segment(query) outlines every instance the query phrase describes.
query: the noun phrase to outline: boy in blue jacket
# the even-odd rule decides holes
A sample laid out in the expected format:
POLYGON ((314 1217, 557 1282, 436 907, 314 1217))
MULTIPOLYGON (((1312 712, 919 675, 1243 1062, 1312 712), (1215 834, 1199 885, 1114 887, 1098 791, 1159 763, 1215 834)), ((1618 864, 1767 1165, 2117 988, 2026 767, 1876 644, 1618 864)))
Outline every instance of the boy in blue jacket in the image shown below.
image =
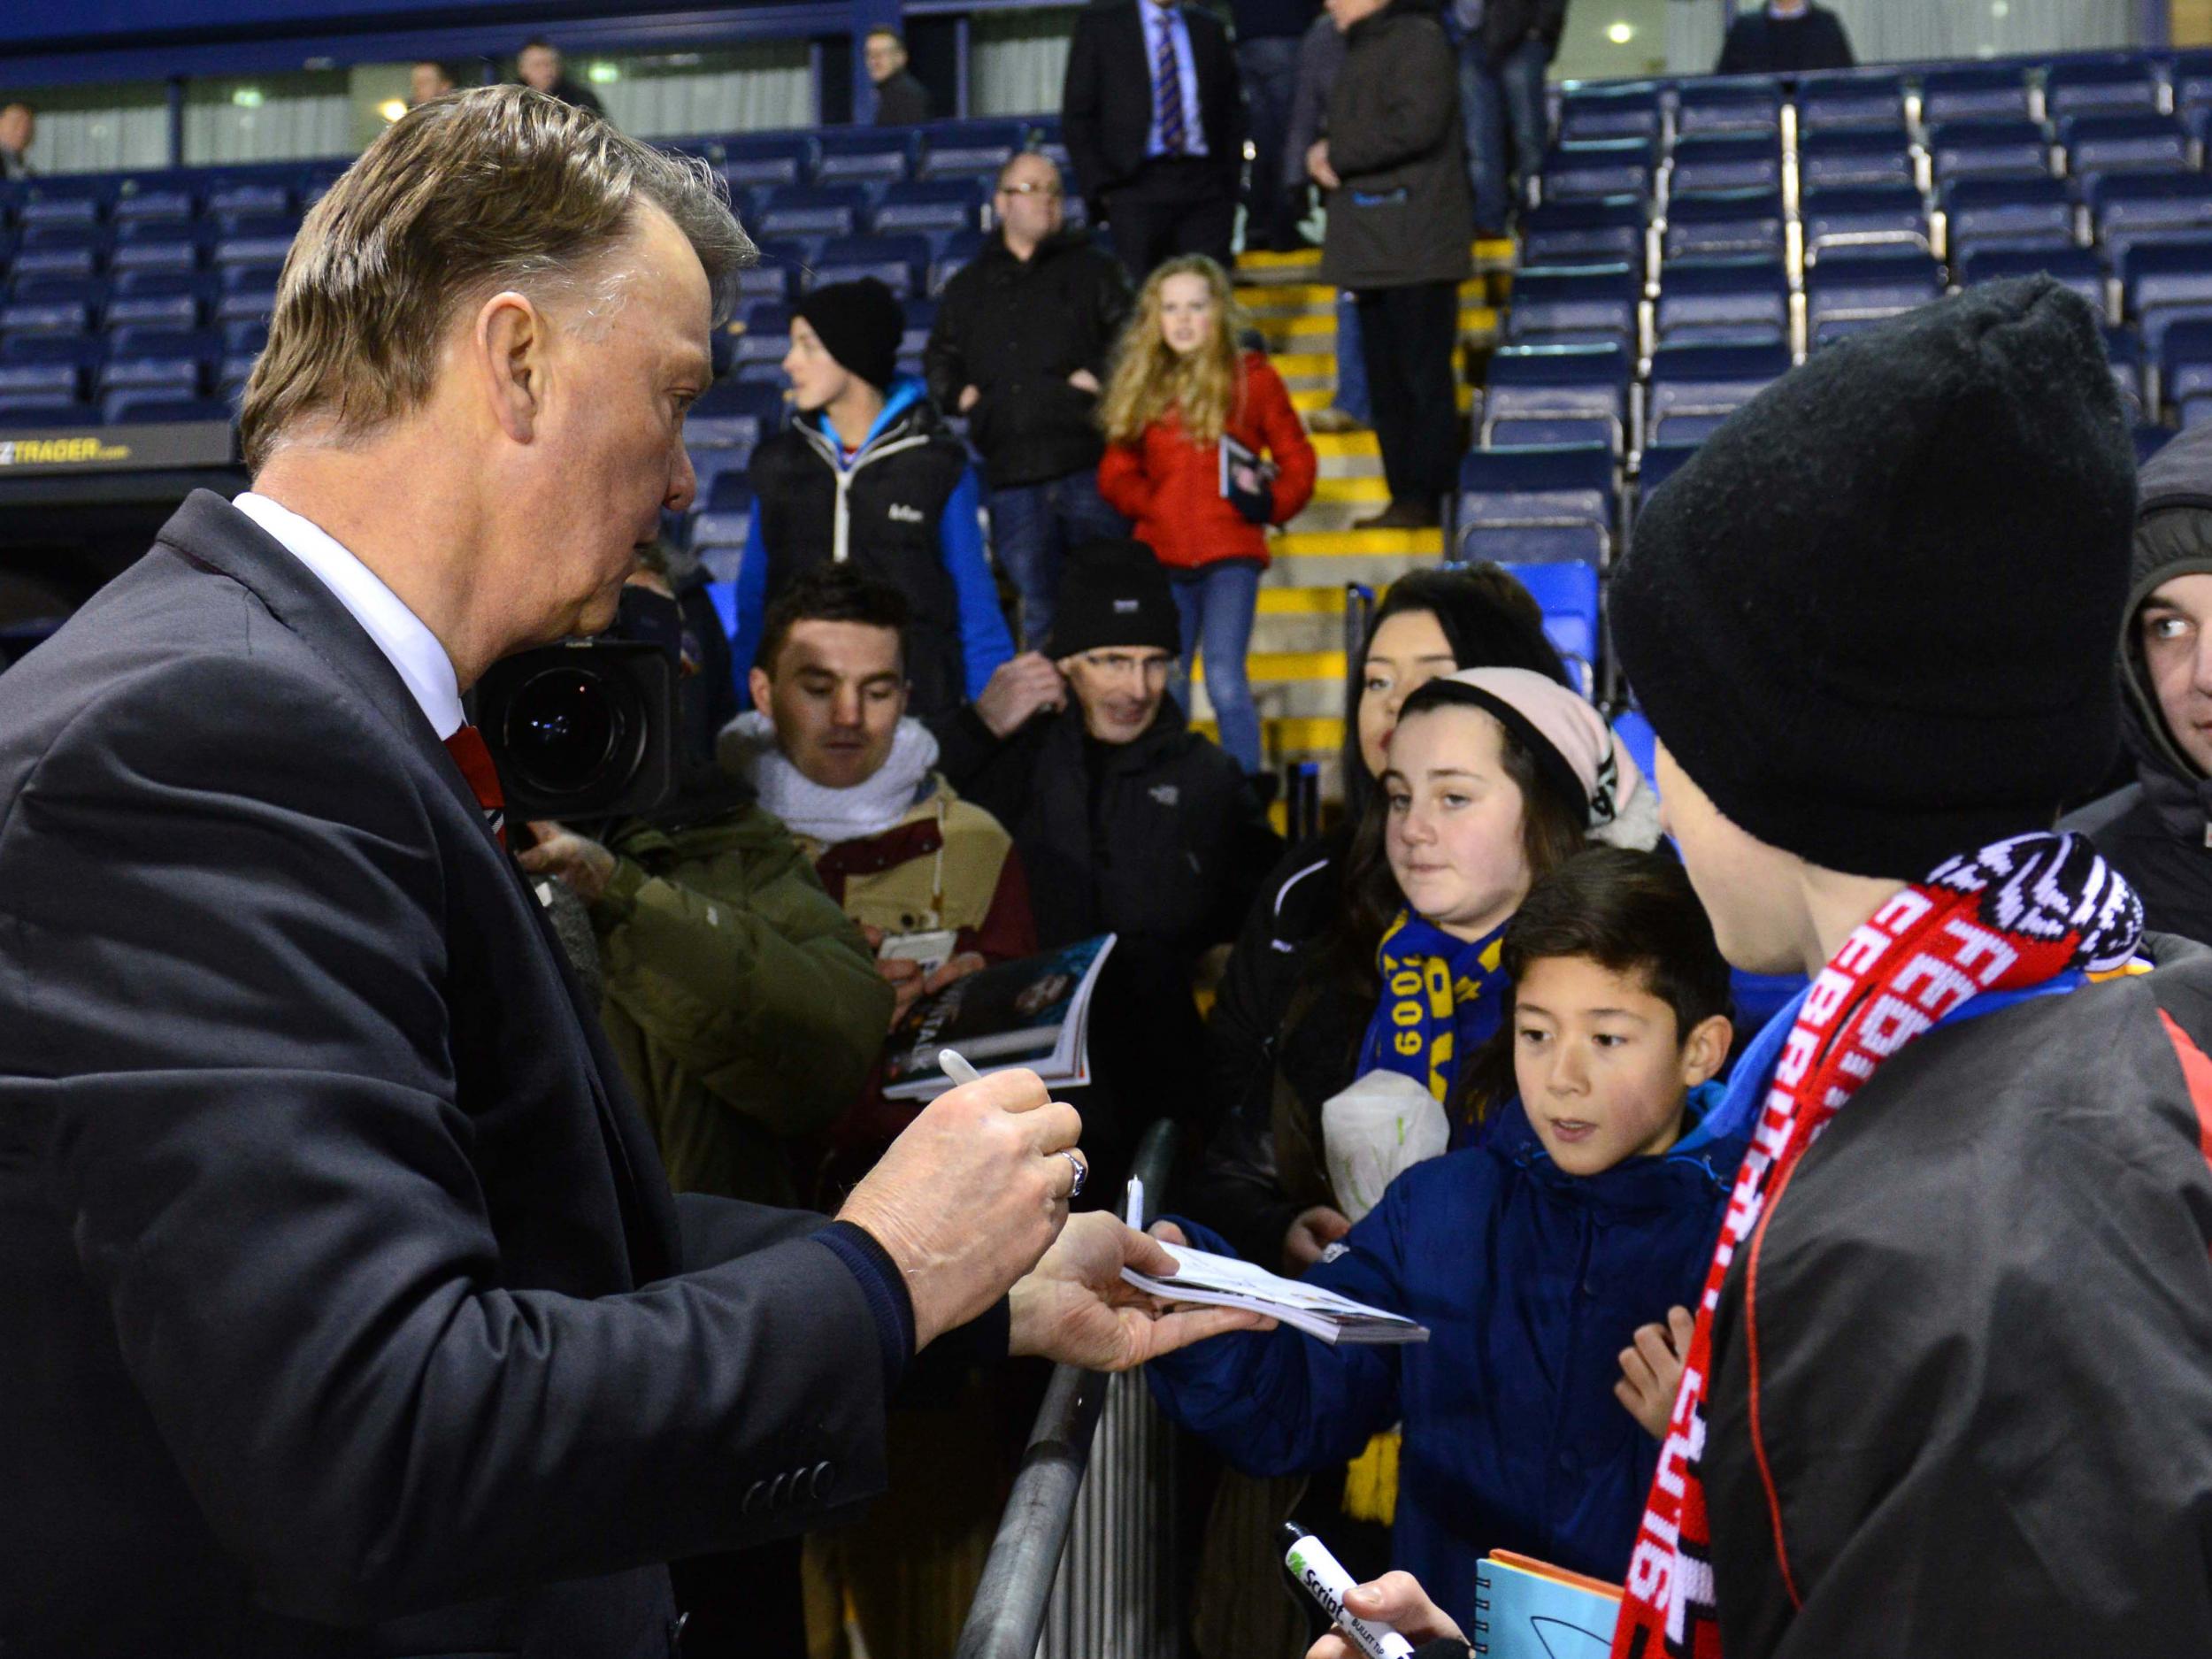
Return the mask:
MULTIPOLYGON (((1162 1408, 1251 1475, 1282 1475, 1342 1463, 1394 1423, 1404 1425, 1392 1555, 1462 1623, 1473 1618, 1475 1565, 1494 1548, 1515 1549, 1572 1569, 1618 1579, 1627 1563, 1680 1368, 1671 1329, 1686 1329, 1744 1143, 1742 1127, 1709 1116, 1723 1092, 1712 1080, 1730 1050, 1729 977, 1705 915, 1678 864, 1661 855, 1601 847, 1578 854, 1533 888, 1504 937, 1512 1002, 1497 1034, 1463 1083, 1496 1129, 1476 1146, 1412 1166, 1393 1181, 1378 1206, 1308 1276, 1310 1282, 1419 1320, 1433 1333, 1425 1345, 1336 1348, 1286 1329, 1237 1333, 1152 1363, 1147 1373, 1162 1408)), ((1225 1253, 1224 1241, 1194 1224, 1166 1224, 1162 1236, 1225 1253)))

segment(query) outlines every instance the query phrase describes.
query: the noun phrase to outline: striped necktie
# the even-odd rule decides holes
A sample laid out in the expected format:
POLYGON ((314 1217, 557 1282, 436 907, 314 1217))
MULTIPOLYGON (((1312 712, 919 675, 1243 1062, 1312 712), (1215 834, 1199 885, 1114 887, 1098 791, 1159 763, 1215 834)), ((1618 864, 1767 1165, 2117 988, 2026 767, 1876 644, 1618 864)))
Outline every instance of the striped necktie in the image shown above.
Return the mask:
POLYGON ((1172 25, 1172 12, 1167 6, 1155 6, 1155 0, 1143 0, 1148 10, 1154 10, 1158 30, 1155 63, 1155 91, 1158 126, 1164 151, 1170 156, 1182 155, 1187 148, 1184 102, 1172 25))
POLYGON ((488 747, 478 727, 465 723, 444 741, 447 749, 470 786, 483 813, 487 828, 503 851, 508 847, 504 829, 504 801, 501 783, 488 747))

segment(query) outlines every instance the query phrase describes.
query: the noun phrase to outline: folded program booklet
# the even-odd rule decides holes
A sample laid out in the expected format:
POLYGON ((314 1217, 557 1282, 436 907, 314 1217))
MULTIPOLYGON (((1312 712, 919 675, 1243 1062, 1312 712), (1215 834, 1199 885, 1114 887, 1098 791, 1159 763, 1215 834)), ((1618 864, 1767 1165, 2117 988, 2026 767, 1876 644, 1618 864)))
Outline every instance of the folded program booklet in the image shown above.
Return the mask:
POLYGON ((1330 1343, 1400 1343, 1428 1340, 1429 1330, 1409 1318, 1366 1305, 1324 1289, 1273 1274, 1237 1258, 1162 1242, 1178 1263, 1173 1277, 1154 1278, 1124 1268, 1122 1276, 1130 1283, 1164 1301, 1247 1309, 1266 1314, 1285 1325, 1330 1343))

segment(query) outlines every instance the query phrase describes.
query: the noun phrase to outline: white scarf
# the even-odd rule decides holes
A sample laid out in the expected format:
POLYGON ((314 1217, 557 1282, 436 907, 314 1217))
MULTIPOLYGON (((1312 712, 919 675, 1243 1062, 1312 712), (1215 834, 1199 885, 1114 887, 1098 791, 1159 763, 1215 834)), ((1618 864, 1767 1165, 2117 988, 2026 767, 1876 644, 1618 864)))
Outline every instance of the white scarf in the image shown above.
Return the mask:
POLYGON ((940 753, 936 738, 911 717, 900 720, 887 762, 871 777, 848 788, 831 788, 810 781, 777 748, 772 721, 757 711, 746 711, 728 724, 718 737, 718 756, 724 769, 750 781, 763 807, 799 835, 830 845, 878 835, 899 824, 922 795, 940 753))

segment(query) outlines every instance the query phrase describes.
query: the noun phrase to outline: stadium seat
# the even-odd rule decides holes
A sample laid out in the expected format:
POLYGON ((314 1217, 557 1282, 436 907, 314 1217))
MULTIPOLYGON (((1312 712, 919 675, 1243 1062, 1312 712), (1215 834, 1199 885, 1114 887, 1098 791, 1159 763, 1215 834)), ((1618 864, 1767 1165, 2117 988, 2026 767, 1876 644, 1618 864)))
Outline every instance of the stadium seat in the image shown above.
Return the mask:
POLYGON ((1627 344, 1509 346, 1492 356, 1478 440, 1485 447, 1602 443, 1617 454, 1631 442, 1629 390, 1636 365, 1627 344))
POLYGON ((1786 254, 1787 214, 1780 191, 1752 189, 1671 194, 1667 204, 1661 242, 1663 259, 1755 256, 1779 262, 1786 254))
POLYGON ((2138 323, 2148 351, 2160 357, 2165 330, 2182 319, 2212 316, 2212 238, 2185 242, 2139 243, 2130 250, 2122 265, 2124 316, 2138 323))
POLYGON ((28 180, 22 187, 14 214, 24 227, 67 225, 91 226, 104 219, 116 186, 113 180, 99 175, 61 175, 28 180))
POLYGON ((205 198, 205 212, 219 219, 243 215, 284 215, 296 213, 301 204, 295 188, 274 180, 238 177, 212 185, 205 198))
POLYGON ((2069 181, 2048 175, 2017 179, 1963 179, 1947 185, 1941 195, 1947 253, 1955 262, 1969 251, 1985 249, 2071 247, 2076 244, 2078 208, 2069 181))
POLYGON ((1536 267, 1623 264, 1640 272, 1646 261, 1646 218, 1641 199, 1626 195, 1611 197, 1548 202, 1525 213, 1520 223, 1520 257, 1525 264, 1536 267))
MULTIPOLYGON (((2158 349, 2160 401, 2168 411, 2178 411, 2189 402, 2212 396, 2212 315, 2177 320, 2165 330, 2158 349)), ((2139 418, 2147 407, 2147 400, 2138 411, 2139 418)))
POLYGON ((820 185, 861 182, 887 182, 910 178, 919 145, 919 134, 904 128, 864 128, 825 131, 818 134, 813 180, 820 185))
POLYGON ((1649 444, 1640 453, 1638 474, 1638 492, 1640 506, 1697 451, 1696 442, 1649 444))
POLYGON ((233 420, 233 410, 224 399, 185 396, 157 389, 127 388, 108 393, 100 404, 104 422, 109 425, 222 421, 233 420))
POLYGON ((1802 199, 1804 247, 1809 263, 1834 251, 1882 246, 1907 246, 1932 253, 1934 245, 1924 199, 1915 186, 1890 186, 1807 189, 1802 199))
POLYGON ((1601 640, 1598 571, 1587 563, 1529 563, 1502 558, 1498 562, 1528 590, 1543 613, 1545 633, 1556 651, 1578 671, 1585 695, 1594 695, 1601 640))
POLYGON ((1698 79, 1682 83, 1678 95, 1676 130, 1679 141, 1710 135, 1761 134, 1779 137, 1782 96, 1777 81, 1763 76, 1698 79))
POLYGON ((2124 173, 2100 177, 2088 198, 2099 239, 2116 265, 2123 263, 2129 249, 2140 242, 2212 237, 2212 178, 2197 172, 2124 173))
POLYGON ((777 303, 755 303, 746 311, 742 333, 734 341, 732 355, 733 364, 760 362, 780 364, 790 349, 790 307, 777 303))
POLYGON ((1507 326, 1508 337, 1515 342, 1559 344, 1632 342, 1640 340, 1640 271, 1617 264, 1561 268, 1525 268, 1516 273, 1507 326))
POLYGON ((991 178, 1028 142, 1029 128, 1018 120, 979 120, 933 123, 923 130, 923 146, 916 176, 924 180, 991 178))
POLYGON ((761 234, 772 238, 808 235, 842 236, 853 234, 860 213, 867 204, 867 191, 857 183, 836 183, 812 187, 779 188, 771 192, 757 219, 761 234))
POLYGON ((1455 517, 1455 545, 1461 558, 1536 563, 1579 562, 1594 572, 1610 559, 1615 526, 1615 457, 1606 445, 1481 449, 1470 452, 1461 463, 1455 517))
POLYGON ((1993 119, 1947 122, 1929 130, 1934 180, 1940 185, 1959 178, 2034 177, 2051 173, 2048 135, 2041 124, 2028 120, 1993 119))
POLYGON ((986 234, 979 230, 956 233, 946 238, 931 261, 926 288, 928 296, 933 297, 941 293, 945 284, 958 271, 975 258, 983 245, 986 234))
POLYGON ((1941 272, 1933 258, 1916 252, 1859 253, 1824 260, 1806 273, 1808 345, 1819 346, 1878 320, 1906 311, 1940 297, 1944 288, 1941 272))
POLYGON ((2060 140, 2069 173, 2085 180, 2109 173, 2179 171, 2192 164, 2191 141, 2182 124, 2172 117, 2154 113, 2132 115, 2085 115, 2070 118, 2060 125, 2060 140))
POLYGON ((1658 140, 1663 127, 1662 88, 1653 81, 1578 85, 1562 96, 1557 134, 1563 143, 1617 139, 1658 140))
POLYGON ((1755 258, 1673 261, 1663 268, 1655 315, 1656 338, 1660 342, 1724 344, 1765 344, 1788 342, 1790 328, 1790 287, 1786 272, 1779 262, 1755 258))
POLYGON ((117 225, 157 221, 190 221, 198 211, 197 194, 185 184, 160 173, 150 173, 121 181, 109 215, 117 225))
POLYGON ((2140 336, 2131 326, 2107 324, 2103 330, 2107 356, 2116 386, 2126 406, 2126 413, 2131 422, 2141 420, 2151 403, 2146 379, 2146 356, 2140 336))
POLYGON ((1647 787, 1655 788, 1656 733, 1640 710, 1632 708, 1623 710, 1613 718, 1611 724, 1616 742, 1635 763, 1647 787))
POLYGON ((949 232, 979 227, 991 186, 979 180, 963 178, 939 178, 891 185, 872 216, 872 228, 879 234, 949 232))
POLYGON ((2147 60, 2138 58, 2053 63, 2045 74, 2044 95, 2046 116, 2055 122, 2084 115, 2149 114, 2162 112, 2162 89, 2147 60))
POLYGON ((881 281, 902 299, 918 290, 932 252, 927 237, 918 235, 836 237, 826 245, 809 288, 871 277, 881 281))
POLYGON ((815 154, 814 140, 803 134, 756 134, 736 135, 723 142, 718 170, 733 191, 761 186, 796 186, 811 177, 815 154))
POLYGON ((185 395, 197 395, 208 378, 210 368, 221 354, 221 338, 212 331, 175 330, 129 326, 111 333, 108 356, 96 378, 96 388, 104 392, 124 387, 160 388, 185 395))
POLYGON ((1890 135, 1900 132, 1907 123, 1906 91, 1902 79, 1890 71, 1809 75, 1801 78, 1796 89, 1800 137, 1870 130, 1890 135))
POLYGON ((18 396, 0 394, 0 430, 29 430, 39 431, 89 426, 100 424, 99 411, 91 405, 58 399, 49 394, 27 394, 18 396))
POLYGON ((0 397, 27 408, 31 406, 34 399, 40 407, 77 402, 83 375, 77 365, 67 363, 0 363, 0 397))
POLYGON ((188 273, 197 269, 202 260, 203 232, 196 221, 135 220, 119 224, 110 258, 111 268, 118 273, 127 270, 188 273))
POLYGON ((12 303, 0 309, 0 332, 12 338, 19 335, 55 334, 77 334, 90 326, 90 306, 83 302, 43 302, 30 303, 12 303))
POLYGON ((1879 187, 1917 188, 1921 181, 1919 167, 1909 133, 1901 127, 1892 129, 1851 129, 1808 134, 1800 140, 1799 165, 1801 183, 1804 189, 1879 187))
POLYGON ((17 275, 7 285, 6 297, 9 303, 29 304, 81 304, 96 312, 106 296, 109 284, 100 278, 34 273, 17 275))
POLYGON ((2107 309, 2107 273, 2099 254, 2090 249, 2070 248, 2054 250, 2013 249, 1984 249, 1972 251, 1954 266, 1961 288, 2014 277, 2046 273, 2080 296, 2103 318, 2107 309))
POLYGON ((2031 90, 2024 72, 2016 65, 1957 65, 1932 69, 1923 77, 1921 86, 1921 119, 1929 125, 1962 120, 2027 119, 2035 113, 2031 90))
POLYGON ((1684 137, 1676 143, 1670 161, 1669 189, 1688 192, 1739 189, 1780 190, 1782 184, 1783 158, 1778 134, 1726 134, 1684 137))
POLYGON ((697 554, 710 547, 743 547, 749 535, 752 495, 748 480, 742 472, 732 471, 718 474, 691 527, 691 547, 697 554))
POLYGON ((1790 368, 1789 349, 1779 343, 1763 346, 1660 345, 1653 353, 1646 408, 1644 437, 1647 446, 1699 442, 1736 410, 1790 368))
POLYGON ((1656 143, 1637 137, 1561 143, 1555 146, 1546 159, 1540 178, 1540 199, 1544 201, 1624 196, 1647 196, 1656 157, 1656 143))

